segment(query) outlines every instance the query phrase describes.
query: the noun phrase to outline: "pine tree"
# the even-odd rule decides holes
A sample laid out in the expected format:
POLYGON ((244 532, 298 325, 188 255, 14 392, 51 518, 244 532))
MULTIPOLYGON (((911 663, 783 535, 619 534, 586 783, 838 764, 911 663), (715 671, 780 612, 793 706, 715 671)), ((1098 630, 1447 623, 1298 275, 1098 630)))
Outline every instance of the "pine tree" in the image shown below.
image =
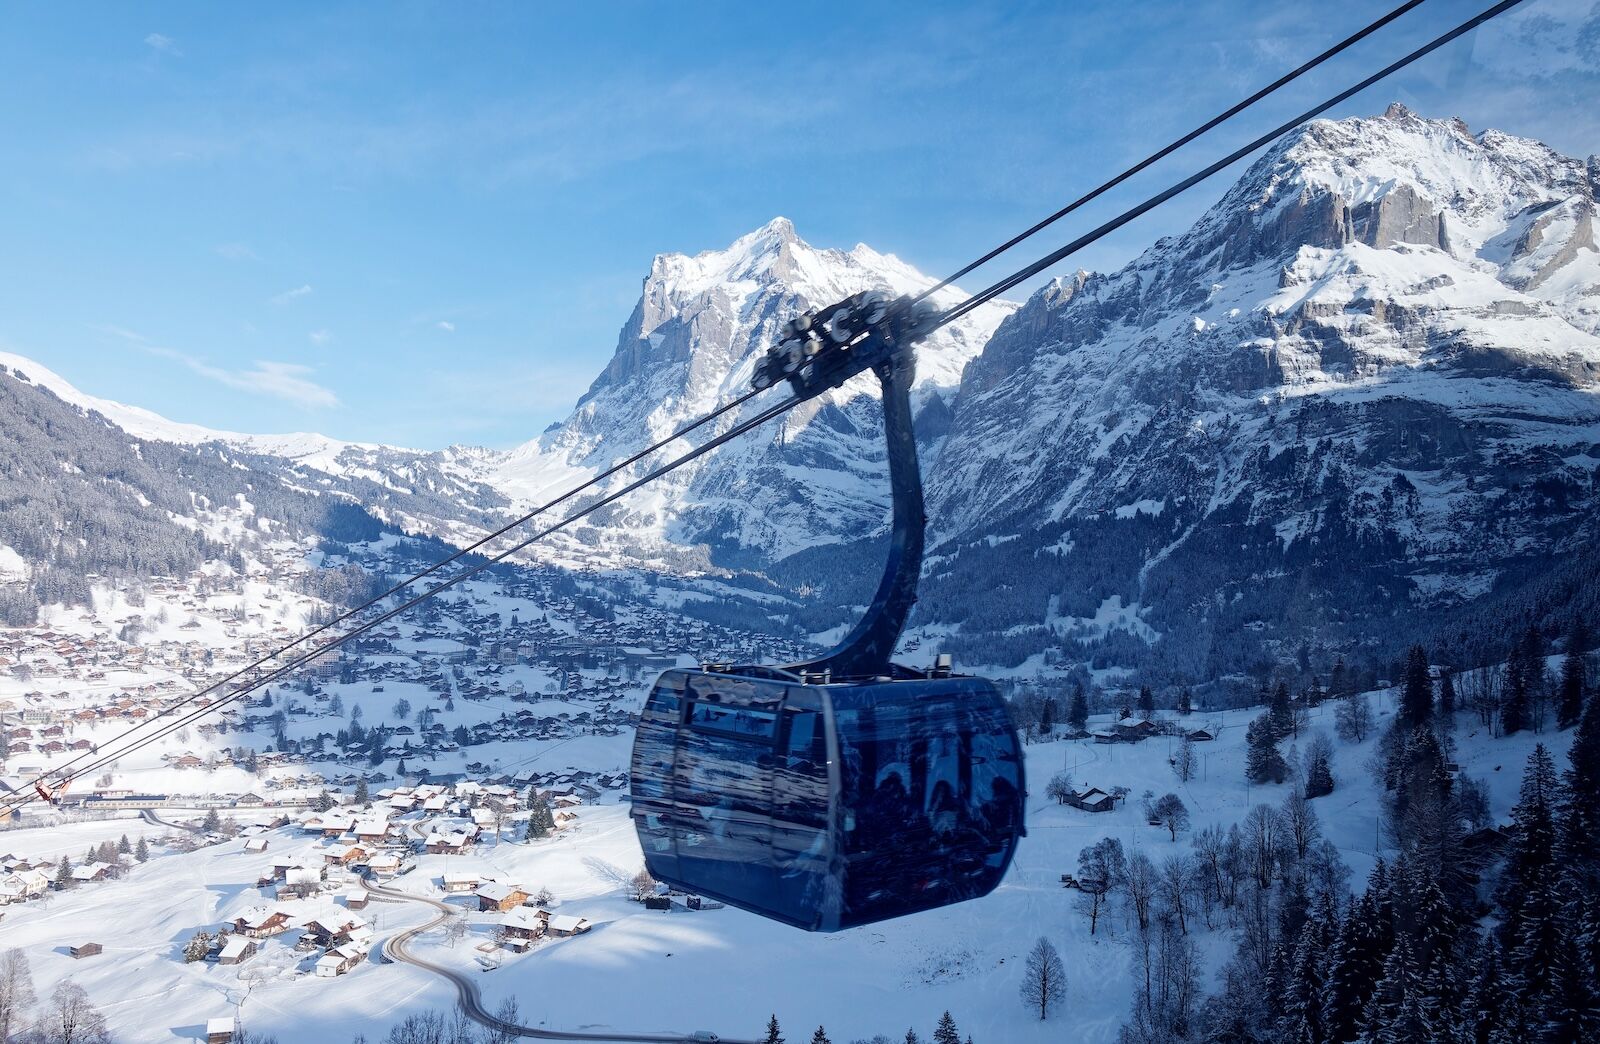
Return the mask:
POLYGON ((904 1040, 904 1044, 921 1044, 920 1039, 913 1028, 908 1028, 904 1040))
POLYGON ((132 851, 130 840, 125 832, 117 843, 116 850, 119 855, 130 855, 132 851))
POLYGON ((1292 954, 1287 956, 1281 978, 1283 990, 1281 997, 1282 1013, 1278 1021, 1280 1039, 1288 1041, 1320 1041, 1329 1039, 1323 1020, 1322 994, 1325 988, 1330 946, 1325 910, 1319 914, 1308 917, 1300 931, 1292 954))
POLYGON ((1420 645, 1415 645, 1408 652, 1401 700, 1397 715, 1397 725, 1410 730, 1429 722, 1433 712, 1433 693, 1427 653, 1420 645))
POLYGON ((950 1012, 946 1009, 939 1020, 932 1038, 933 1044, 961 1044, 960 1036, 950 1012))
POLYGON ((1453 728, 1458 700, 1451 672, 1446 671, 1441 675, 1437 705, 1437 716, 1441 727, 1447 731, 1453 728))
POLYGON ((1376 986, 1363 1018, 1363 1039, 1384 1044, 1408 1044, 1412 1041, 1433 1040, 1431 1033, 1412 1037, 1397 1036, 1396 1031, 1412 1023, 1417 1015, 1417 996, 1421 991, 1420 972, 1406 936, 1397 938, 1384 963, 1382 976, 1376 986))
POLYGON ((1521 895, 1516 911, 1515 930, 1505 957, 1507 988, 1519 1001, 1531 1022, 1537 1026, 1549 1016, 1553 984, 1549 975, 1567 944, 1562 928, 1562 910, 1553 890, 1546 881, 1541 880, 1532 885, 1521 895))
POLYGON ((184 958, 186 963, 195 963, 205 960, 209 953, 211 942, 211 936, 203 930, 196 933, 187 944, 184 951, 184 958))
POLYGON ((1085 729, 1088 716, 1088 707, 1086 695, 1081 684, 1075 686, 1070 700, 1068 714, 1068 722, 1074 730, 1080 732, 1085 729))
POLYGON ((1483 945, 1471 988, 1463 1006, 1462 1021, 1465 1032, 1464 1039, 1479 1044, 1486 1044, 1499 1038, 1506 996, 1506 985, 1503 979, 1499 947, 1491 937, 1483 945))
POLYGON ((1561 810, 1558 843, 1559 863, 1578 894, 1600 895, 1600 699, 1590 699, 1568 750, 1569 766, 1563 776, 1564 806, 1561 810))
POLYGON ((1344 1041, 1353 1039, 1366 1006, 1381 973, 1384 955, 1376 929, 1378 905, 1370 887, 1361 898, 1353 902, 1338 927, 1338 932, 1329 950, 1329 963, 1324 971, 1321 998, 1321 1014, 1327 1041, 1344 1041))
POLYGON ((1553 1041, 1600 1041, 1600 983, 1596 982, 1580 946, 1579 931, 1562 924, 1560 943, 1550 955, 1550 965, 1543 970, 1542 978, 1546 984, 1541 1016, 1542 1039, 1553 1041))
POLYGON ((831 1044, 830 1038, 827 1035, 823 1026, 819 1025, 812 1035, 811 1044, 831 1044))
POLYGON ((1256 717, 1247 728, 1247 759, 1246 770, 1247 778, 1251 783, 1282 782, 1286 774, 1286 765, 1276 746, 1277 737, 1269 713, 1256 717))
POLYGON ((1559 908, 1550 893, 1556 842, 1554 812, 1561 791, 1550 756, 1542 743, 1530 754, 1523 778, 1518 802, 1512 812, 1511 843, 1504 874, 1496 897, 1501 916, 1499 931, 1503 946, 1506 977, 1524 1004, 1524 1011, 1531 1019, 1538 1013, 1527 992, 1538 983, 1539 970, 1531 965, 1551 946, 1552 921, 1559 916, 1559 908))
POLYGON ((1521 662, 1508 663, 1506 674, 1506 694, 1501 707, 1501 728, 1504 735, 1514 735, 1529 726, 1529 696, 1528 673, 1521 662))
POLYGON ((1329 677, 1328 690, 1328 695, 1333 698, 1345 696, 1348 683, 1347 668, 1341 655, 1336 660, 1329 677))
POLYGON ((1583 713, 1586 684, 1586 674, 1584 656, 1587 651, 1587 636, 1581 621, 1575 622, 1568 636, 1566 654, 1563 662, 1557 707, 1557 726, 1563 729, 1570 728, 1578 723, 1583 713))
POLYGON ((1053 698, 1047 697, 1042 702, 1040 713, 1040 732, 1047 737, 1053 736, 1055 725, 1055 702, 1053 698))
POLYGON ((1273 691, 1268 704, 1268 718, 1274 742, 1289 735, 1294 728, 1293 713, 1290 704, 1288 686, 1281 681, 1273 691))
POLYGON ((765 1036, 763 1039, 763 1044, 785 1044, 785 1039, 781 1034, 778 1021, 774 1012, 770 1018, 767 1027, 765 1036))
POLYGON ((1193 703, 1191 690, 1187 685, 1180 688, 1176 701, 1176 709, 1178 714, 1183 715, 1188 715, 1192 713, 1193 709, 1193 703))
POLYGON ((547 837, 554 830, 555 824, 552 812, 544 795, 538 794, 529 815, 526 837, 529 841, 547 837))
POLYGON ((63 855, 57 869, 54 880, 54 885, 57 890, 67 890, 73 888, 74 880, 72 876, 72 866, 69 858, 63 855))
POLYGON ((137 862, 142 863, 146 862, 149 858, 149 852, 147 842, 142 836, 135 845, 134 856, 137 862))
POLYGON ((356 804, 364 806, 370 802, 370 793, 366 777, 363 775, 358 780, 354 794, 354 800, 356 804))
POLYGON ((1305 795, 1309 800, 1329 794, 1334 790, 1335 784, 1331 769, 1331 759, 1332 753, 1325 735, 1319 732, 1307 747, 1305 795))
MULTIPOLYGON (((1153 693, 1149 685, 1142 685, 1138 697, 1137 706, 1141 715, 1147 719, 1153 716, 1155 709, 1155 703, 1153 693)), ((959 1044, 959 1040, 954 1043, 959 1044)))

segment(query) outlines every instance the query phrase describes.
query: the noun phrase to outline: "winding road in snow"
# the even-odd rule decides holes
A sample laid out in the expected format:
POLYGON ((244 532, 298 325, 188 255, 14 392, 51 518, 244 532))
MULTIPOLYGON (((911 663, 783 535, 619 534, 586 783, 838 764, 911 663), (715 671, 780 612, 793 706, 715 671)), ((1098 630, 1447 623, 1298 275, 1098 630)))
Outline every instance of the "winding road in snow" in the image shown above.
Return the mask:
MULTIPOLYGON (((507 1022, 496 1017, 485 1008, 476 982, 468 975, 413 955, 408 949, 410 942, 423 933, 443 924, 456 910, 441 901, 368 883, 367 889, 372 895, 395 901, 425 904, 437 911, 436 917, 422 924, 396 933, 384 941, 381 951, 391 960, 417 967, 448 980, 456 987, 459 1003, 464 1013, 475 1022, 488 1028, 521 1037, 554 1040, 601 1042, 620 1044, 683 1044, 698 1038, 683 1034, 596 1033, 539 1029, 507 1022)), ((723 1044, 758 1044, 760 1042, 720 1038, 723 1044)))

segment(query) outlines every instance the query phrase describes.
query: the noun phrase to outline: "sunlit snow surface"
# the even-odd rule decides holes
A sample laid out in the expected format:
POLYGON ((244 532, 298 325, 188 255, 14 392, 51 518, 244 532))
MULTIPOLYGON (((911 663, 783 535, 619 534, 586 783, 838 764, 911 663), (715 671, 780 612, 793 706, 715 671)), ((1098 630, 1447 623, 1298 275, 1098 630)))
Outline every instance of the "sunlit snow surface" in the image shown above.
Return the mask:
MULTIPOLYGON (((1199 745, 1201 776, 1184 787, 1172 775, 1164 736, 1131 747, 1062 742, 1029 746, 1029 831, 1006 882, 991 896, 961 906, 833 935, 810 935, 735 911, 650 913, 623 898, 622 880, 642 863, 625 805, 614 800, 581 808, 578 828, 547 841, 484 846, 468 857, 425 856, 398 887, 435 896, 444 870, 480 870, 556 894, 561 910, 596 922, 589 935, 547 942, 491 971, 478 971, 476 946, 490 939, 486 918, 475 914, 471 937, 451 947, 439 932, 420 938, 413 952, 474 975, 491 1006, 514 994, 526 1021, 551 1028, 683 1032, 708 1027, 726 1036, 755 1037, 774 1010, 791 1035, 823 1022, 834 1040, 928 1030, 946 1008, 977 1041, 1058 1042, 1069 1025, 1073 1040, 1112 1041, 1128 1009, 1131 988, 1129 932, 1120 912, 1104 920, 1095 939, 1060 874, 1075 871, 1077 851, 1103 835, 1156 858, 1189 850, 1189 832, 1174 843, 1139 815, 1139 793, 1177 791, 1194 814, 1194 827, 1239 821, 1251 803, 1281 803, 1287 788, 1245 786, 1243 728, 1254 712, 1196 713, 1185 724, 1220 730, 1218 742, 1199 745), (1022 958, 1040 933, 1054 940, 1068 965, 1069 997, 1062 1014, 1041 1025, 1018 1000, 1022 958), (1094 815, 1054 804, 1042 796, 1047 779, 1065 766, 1080 784, 1131 787, 1133 800, 1113 813, 1094 815)), ((249 1028, 290 1040, 348 1041, 358 1031, 373 1039, 409 1011, 453 1004, 453 988, 419 970, 370 961, 337 980, 288 971, 293 931, 265 943, 260 957, 238 968, 182 964, 181 948, 190 935, 264 901, 252 885, 276 857, 319 849, 319 843, 291 828, 271 832, 268 852, 247 854, 238 840, 186 855, 160 855, 122 881, 92 886, 5 911, 4 945, 25 948, 43 993, 70 975, 106 1010, 120 1041, 165 1043, 240 1004, 249 1028), (64 948, 89 939, 105 944, 105 956, 73 961, 64 948)), ((1379 799, 1365 766, 1376 742, 1336 746, 1335 793, 1314 802, 1325 834, 1341 849, 1358 885, 1372 866, 1379 799)), ((1562 757, 1567 733, 1488 740, 1462 715, 1459 760, 1465 774, 1488 780, 1496 820, 1506 819, 1532 744, 1545 741, 1562 757)), ((0 834, 0 848, 20 854, 80 851, 102 838, 150 831, 136 822, 0 834)), ((548 754, 545 763, 603 767, 625 763, 629 740, 620 737, 548 754)), ((432 916, 424 907, 372 904, 381 937, 432 916)), ((1230 932, 1198 930, 1207 951, 1230 950, 1230 932)), ((1332 703, 1312 712, 1312 728, 1332 731, 1332 703)), ((316 900, 296 905, 302 917, 326 908, 316 900)), ((1392 696, 1384 696, 1380 724, 1392 713, 1392 696)))

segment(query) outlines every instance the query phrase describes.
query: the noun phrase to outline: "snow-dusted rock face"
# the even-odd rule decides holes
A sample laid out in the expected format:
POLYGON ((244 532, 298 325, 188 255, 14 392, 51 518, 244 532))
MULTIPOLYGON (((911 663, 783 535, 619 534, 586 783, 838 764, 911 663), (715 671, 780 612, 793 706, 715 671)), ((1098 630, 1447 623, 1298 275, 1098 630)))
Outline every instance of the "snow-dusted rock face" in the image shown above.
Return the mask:
POLYGON ((1107 662, 1148 659, 1156 635, 1156 661, 1193 673, 1284 651, 1282 643, 1330 643, 1378 634, 1382 619, 1417 615, 1517 579, 1567 545, 1594 499, 1600 443, 1600 266, 1595 234, 1600 162, 1564 158, 1541 144, 1392 108, 1381 118, 1315 122, 1271 149, 1185 234, 1158 242, 1120 272, 1052 282, 1015 312, 966 371, 938 471, 930 483, 930 518, 946 545, 930 579, 924 622, 964 625, 966 654, 995 634, 1014 660, 1072 635, 1109 638, 1107 662), (997 585, 1007 592, 982 612, 961 607, 959 594, 997 585))
MULTIPOLYGON (((814 248, 799 238, 788 219, 777 218, 721 251, 656 257, 612 359, 567 420, 505 457, 486 462, 482 477, 520 501, 533 502, 561 491, 747 390, 755 362, 778 340, 781 326, 804 308, 823 307, 860 290, 877 289, 896 294, 920 291, 935 282, 902 262, 860 245, 849 251, 814 248)), ((714 452, 628 500, 584 535, 592 547, 613 548, 626 559, 704 544, 714 560, 766 562, 815 545, 862 535, 881 525, 888 509, 877 388, 871 375, 863 376, 798 408, 785 419, 714 452)), ((936 334, 919 352, 915 391, 925 453, 935 453, 959 376, 1012 306, 996 302, 936 334)), ((720 420, 716 432, 726 430, 780 397, 776 390, 720 420)), ((935 297, 944 306, 965 296, 952 288, 935 297)))

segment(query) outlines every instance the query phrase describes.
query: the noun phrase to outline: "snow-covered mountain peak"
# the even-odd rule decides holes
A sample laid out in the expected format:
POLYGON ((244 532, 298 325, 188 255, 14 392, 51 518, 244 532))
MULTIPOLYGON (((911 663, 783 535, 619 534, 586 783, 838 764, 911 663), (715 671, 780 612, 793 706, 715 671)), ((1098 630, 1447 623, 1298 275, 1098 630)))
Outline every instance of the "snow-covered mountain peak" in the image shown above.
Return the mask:
POLYGON ((1470 258, 1520 214, 1571 198, 1592 205, 1596 191, 1588 164, 1559 154, 1542 143, 1491 130, 1476 135, 1458 118, 1428 119, 1397 103, 1377 117, 1314 121, 1287 137, 1259 159, 1185 239, 1211 240, 1244 222, 1258 232, 1224 260, 1248 262, 1287 243, 1336 249, 1351 240, 1382 249, 1399 242, 1437 248, 1459 258, 1470 258))
MULTIPOLYGON (((614 356, 565 422, 509 454, 484 477, 518 500, 532 500, 601 468, 746 390, 756 361, 778 340, 783 325, 802 309, 820 308, 865 289, 900 294, 920 292, 937 282, 896 257, 860 244, 849 250, 815 247, 799 237, 789 219, 778 217, 717 251, 659 255, 652 264, 633 315, 622 329, 614 356)), ((674 528, 674 538, 698 544, 713 527, 721 538, 779 553, 813 543, 826 535, 859 530, 882 507, 876 382, 867 374, 791 413, 776 447, 755 438, 684 471, 680 480, 655 498, 657 508, 640 514, 638 527, 653 539, 674 528), (774 467, 792 469, 797 489, 776 489, 767 508, 757 475, 774 467), (677 526, 674 520, 698 513, 705 520, 677 526)), ((941 413, 967 366, 1014 304, 993 301, 937 332, 918 348, 916 394, 919 407, 941 413)), ((964 292, 952 286, 933 297, 945 307, 964 299, 964 292)))

